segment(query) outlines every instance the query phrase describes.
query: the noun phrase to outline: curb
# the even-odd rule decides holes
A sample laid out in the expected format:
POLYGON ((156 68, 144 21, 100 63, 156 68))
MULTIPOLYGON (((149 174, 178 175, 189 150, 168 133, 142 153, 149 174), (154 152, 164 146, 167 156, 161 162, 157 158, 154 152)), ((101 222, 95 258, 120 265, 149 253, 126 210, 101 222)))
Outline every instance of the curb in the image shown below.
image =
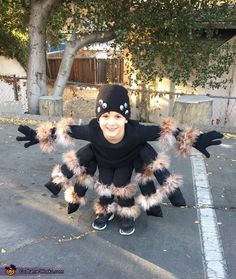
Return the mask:
POLYGON ((32 115, 28 114, 20 115, 9 115, 3 114, 5 115, 0 115, 0 123, 4 123, 18 125, 25 124, 33 125, 37 125, 43 122, 48 121, 54 123, 60 120, 62 118, 60 117, 52 117, 48 116, 32 115))

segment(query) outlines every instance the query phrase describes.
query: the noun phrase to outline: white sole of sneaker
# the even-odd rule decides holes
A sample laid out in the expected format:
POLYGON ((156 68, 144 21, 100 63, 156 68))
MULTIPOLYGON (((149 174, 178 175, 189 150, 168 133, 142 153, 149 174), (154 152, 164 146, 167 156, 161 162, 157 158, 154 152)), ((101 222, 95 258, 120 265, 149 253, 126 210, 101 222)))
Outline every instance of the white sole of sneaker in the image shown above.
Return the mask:
MULTIPOLYGON (((106 224, 102 227, 98 227, 93 224, 95 223, 92 223, 92 227, 97 230, 100 231, 104 230, 107 226, 107 224, 106 224)), ((109 217, 108 221, 112 221, 110 220, 114 219, 115 215, 113 214, 109 217)))
POLYGON ((107 226, 107 225, 106 223, 103 227, 99 228, 101 227, 97 227, 93 224, 95 223, 92 223, 92 227, 96 230, 100 231, 104 230, 107 226))
POLYGON ((129 232, 125 232, 121 229, 120 228, 119 232, 121 235, 127 235, 125 236, 131 235, 135 232, 135 228, 134 228, 129 232))

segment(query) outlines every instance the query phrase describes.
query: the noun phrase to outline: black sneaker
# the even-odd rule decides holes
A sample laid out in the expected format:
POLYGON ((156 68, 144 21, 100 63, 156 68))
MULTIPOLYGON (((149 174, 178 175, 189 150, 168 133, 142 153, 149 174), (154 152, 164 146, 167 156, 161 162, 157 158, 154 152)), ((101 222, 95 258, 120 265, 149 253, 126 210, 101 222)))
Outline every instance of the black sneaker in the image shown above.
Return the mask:
POLYGON ((114 214, 112 213, 110 213, 106 215, 97 215, 97 216, 92 225, 93 228, 100 231, 105 229, 107 226, 108 222, 112 220, 114 218, 114 214))
POLYGON ((135 228, 134 226, 135 222, 134 218, 124 218, 122 221, 121 227, 119 231, 120 234, 123 235, 130 235, 134 233, 135 232, 135 228))

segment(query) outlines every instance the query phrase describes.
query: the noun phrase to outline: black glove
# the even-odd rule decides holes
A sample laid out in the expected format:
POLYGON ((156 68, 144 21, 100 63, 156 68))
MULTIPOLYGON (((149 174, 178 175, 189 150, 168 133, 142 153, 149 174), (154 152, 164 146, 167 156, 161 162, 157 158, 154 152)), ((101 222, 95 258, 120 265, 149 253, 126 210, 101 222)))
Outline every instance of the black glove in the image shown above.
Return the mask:
POLYGON ((221 144, 221 140, 215 140, 218 139, 222 138, 225 136, 221 133, 216 131, 209 131, 211 132, 204 133, 199 135, 196 142, 193 145, 194 149, 195 148, 203 154, 208 158, 210 157, 210 155, 206 148, 213 145, 219 145, 221 144))
POLYGON ((21 125, 18 127, 18 131, 25 135, 24 137, 16 137, 16 140, 19 141, 29 141, 23 145, 25 146, 23 147, 27 148, 35 144, 38 144, 39 142, 40 141, 36 138, 37 134, 36 131, 25 125, 21 125))

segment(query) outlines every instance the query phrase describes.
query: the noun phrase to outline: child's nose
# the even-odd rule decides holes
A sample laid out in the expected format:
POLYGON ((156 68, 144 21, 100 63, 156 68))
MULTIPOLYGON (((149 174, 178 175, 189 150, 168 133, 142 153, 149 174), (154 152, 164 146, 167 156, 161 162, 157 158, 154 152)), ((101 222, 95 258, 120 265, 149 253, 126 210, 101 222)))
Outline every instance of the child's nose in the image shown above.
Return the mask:
POLYGON ((111 125, 115 123, 115 119, 112 117, 111 116, 108 120, 108 123, 111 125))

